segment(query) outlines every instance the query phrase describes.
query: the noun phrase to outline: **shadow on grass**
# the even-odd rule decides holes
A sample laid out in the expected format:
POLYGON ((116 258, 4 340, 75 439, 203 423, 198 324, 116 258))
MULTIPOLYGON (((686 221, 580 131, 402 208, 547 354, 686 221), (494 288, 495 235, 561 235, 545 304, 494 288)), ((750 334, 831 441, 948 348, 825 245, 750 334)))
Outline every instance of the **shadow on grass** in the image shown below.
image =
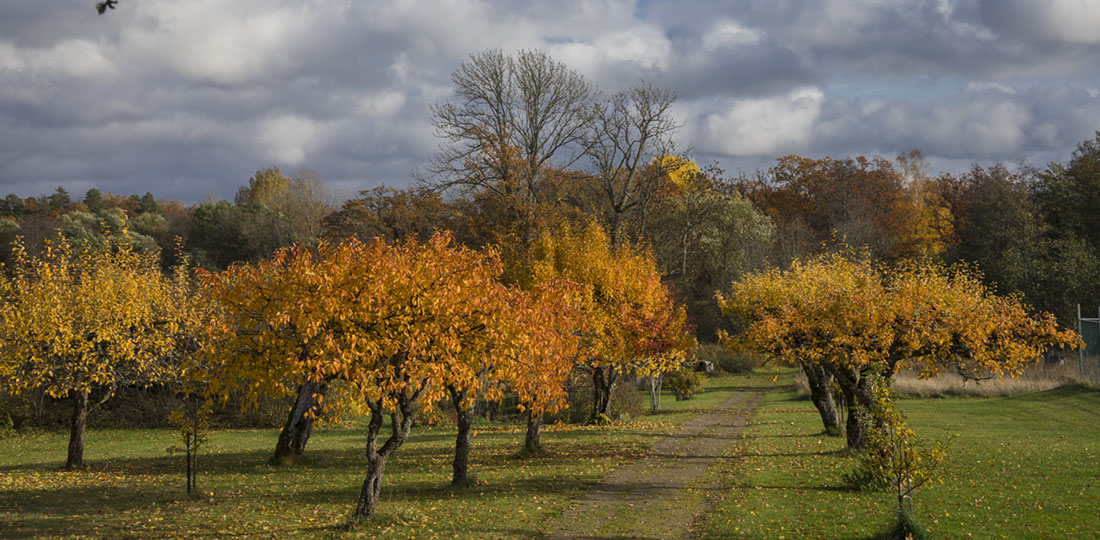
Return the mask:
MULTIPOLYGON (((404 482, 400 485, 382 484, 381 499, 385 501, 406 502, 421 504, 448 501, 458 497, 482 503, 497 499, 513 499, 519 496, 543 496, 553 494, 578 495, 597 483, 578 479, 562 479, 549 472, 545 475, 500 481, 482 481, 462 486, 453 486, 446 482, 432 482, 428 481, 404 482)), ((313 489, 283 494, 282 499, 303 504, 313 504, 324 503, 353 505, 357 499, 362 485, 356 484, 340 488, 313 489)))
POLYGON ((756 439, 779 438, 812 438, 821 436, 821 432, 814 432, 812 433, 790 434, 777 434, 771 435, 749 434, 740 436, 745 439, 756 439))
POLYGON ((0 507, 13 514, 33 514, 51 516, 72 516, 109 511, 113 513, 125 512, 158 504, 173 502, 181 499, 181 494, 161 488, 147 489, 97 485, 97 486, 32 489, 10 489, 0 492, 0 507))
POLYGON ((798 452, 776 453, 745 453, 738 456, 739 457, 794 457, 817 456, 844 456, 849 454, 848 449, 841 449, 839 450, 830 450, 816 451, 798 452))
POLYGON ((736 489, 755 490, 795 491, 835 492, 840 493, 859 493, 859 488, 849 485, 827 486, 816 486, 762 485, 757 485, 741 483, 734 483, 731 487, 736 489))

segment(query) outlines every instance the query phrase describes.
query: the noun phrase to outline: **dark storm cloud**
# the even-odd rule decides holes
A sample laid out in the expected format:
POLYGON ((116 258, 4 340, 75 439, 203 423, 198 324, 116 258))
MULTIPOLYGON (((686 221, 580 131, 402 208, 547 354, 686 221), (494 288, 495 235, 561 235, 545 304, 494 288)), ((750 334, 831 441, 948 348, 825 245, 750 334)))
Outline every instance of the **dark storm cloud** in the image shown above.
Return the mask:
POLYGON ((644 80, 676 91, 684 145, 731 164, 760 163, 789 152, 842 155, 893 153, 917 147, 944 163, 1012 159, 1024 155, 1064 159, 1075 144, 1100 126, 1099 2, 950 1, 716 2, 629 2, 388 1, 294 0, 128 0, 100 18, 89 3, 7 0, 0 8, 0 191, 37 196, 63 184, 77 196, 90 187, 120 193, 145 193, 197 202, 211 192, 229 196, 261 167, 310 168, 352 192, 381 183, 403 186, 438 146, 430 126, 429 105, 450 97, 449 73, 470 53, 490 47, 544 49, 610 92, 644 80))

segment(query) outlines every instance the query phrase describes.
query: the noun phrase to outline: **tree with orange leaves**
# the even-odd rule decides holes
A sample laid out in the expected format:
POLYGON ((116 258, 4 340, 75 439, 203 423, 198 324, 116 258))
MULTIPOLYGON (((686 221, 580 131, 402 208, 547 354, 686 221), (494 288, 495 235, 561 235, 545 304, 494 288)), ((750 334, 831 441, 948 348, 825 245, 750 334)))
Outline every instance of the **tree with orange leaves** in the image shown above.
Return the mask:
MULTIPOLYGON (((255 265, 233 267, 222 274, 205 274, 209 293, 223 303, 223 310, 211 323, 215 346, 211 355, 213 388, 219 395, 238 388, 250 400, 264 393, 285 393, 300 385, 340 381, 349 396, 369 410, 367 445, 368 468, 355 513, 357 518, 371 518, 377 510, 380 484, 387 461, 408 438, 416 413, 431 408, 449 394, 460 405, 478 398, 498 399, 502 386, 486 383, 522 374, 513 362, 529 350, 519 338, 532 333, 509 303, 517 292, 498 283, 502 265, 494 251, 479 252, 454 245, 450 235, 441 232, 423 244, 412 238, 389 245, 380 240, 367 245, 352 239, 335 246, 322 243, 315 252, 299 248, 279 251, 271 260, 255 265), (380 442, 384 418, 391 419, 391 436, 380 442)), ((557 345, 551 338, 538 338, 529 342, 557 345)), ((530 308, 527 321, 538 323, 530 308)))

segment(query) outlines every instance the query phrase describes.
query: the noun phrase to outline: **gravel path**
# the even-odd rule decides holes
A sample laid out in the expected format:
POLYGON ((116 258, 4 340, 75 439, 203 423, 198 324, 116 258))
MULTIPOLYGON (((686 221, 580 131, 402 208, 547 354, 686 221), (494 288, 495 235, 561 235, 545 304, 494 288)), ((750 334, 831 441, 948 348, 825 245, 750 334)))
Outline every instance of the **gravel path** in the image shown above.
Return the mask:
POLYGON ((693 519, 707 509, 707 492, 722 488, 717 483, 718 474, 706 473, 720 462, 739 438, 739 434, 760 401, 762 392, 738 391, 722 404, 683 424, 676 433, 657 441, 649 457, 619 468, 610 474, 547 527, 543 534, 546 539, 666 539, 687 538, 693 519))

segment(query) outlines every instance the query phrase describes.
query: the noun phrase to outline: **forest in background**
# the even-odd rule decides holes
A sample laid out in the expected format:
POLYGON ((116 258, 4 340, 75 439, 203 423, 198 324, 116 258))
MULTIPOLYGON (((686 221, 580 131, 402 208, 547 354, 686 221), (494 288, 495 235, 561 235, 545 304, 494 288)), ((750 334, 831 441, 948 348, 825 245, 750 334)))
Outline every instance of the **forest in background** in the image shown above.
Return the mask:
MULTIPOLYGON (((913 259, 972 265, 1000 294, 1020 294, 1034 309, 1053 312, 1064 327, 1076 327, 1076 304, 1092 309, 1100 298, 1100 229, 1093 221, 1100 206, 1100 135, 1080 143, 1069 161, 1038 168, 976 165, 963 174, 930 174, 917 150, 892 160, 880 157, 818 158, 783 156, 769 170, 729 177, 713 166, 700 169, 685 157, 667 157, 649 162, 628 195, 633 203, 622 214, 622 240, 649 247, 667 283, 686 306, 702 340, 712 339, 721 321, 713 296, 746 272, 766 267, 786 267, 791 261, 824 252, 858 251, 887 266, 913 259)), ((435 230, 450 230, 462 244, 475 248, 497 243, 506 251, 551 223, 569 222, 579 227, 593 219, 610 229, 615 214, 598 179, 569 169, 544 171, 537 189, 541 200, 466 188, 442 192, 426 184, 404 189, 378 187, 339 204, 321 176, 309 170, 287 175, 277 168, 261 169, 240 187, 233 201, 209 201, 191 205, 144 195, 116 195, 91 189, 77 199, 60 187, 55 192, 25 199, 11 194, 0 201, 0 257, 9 262, 14 238, 19 235, 33 255, 58 232, 75 244, 103 242, 104 236, 124 236, 141 250, 157 251, 166 269, 184 255, 203 269, 221 270, 236 262, 256 262, 283 246, 356 237, 366 242, 378 236, 390 240, 413 234, 425 241, 435 230)))

